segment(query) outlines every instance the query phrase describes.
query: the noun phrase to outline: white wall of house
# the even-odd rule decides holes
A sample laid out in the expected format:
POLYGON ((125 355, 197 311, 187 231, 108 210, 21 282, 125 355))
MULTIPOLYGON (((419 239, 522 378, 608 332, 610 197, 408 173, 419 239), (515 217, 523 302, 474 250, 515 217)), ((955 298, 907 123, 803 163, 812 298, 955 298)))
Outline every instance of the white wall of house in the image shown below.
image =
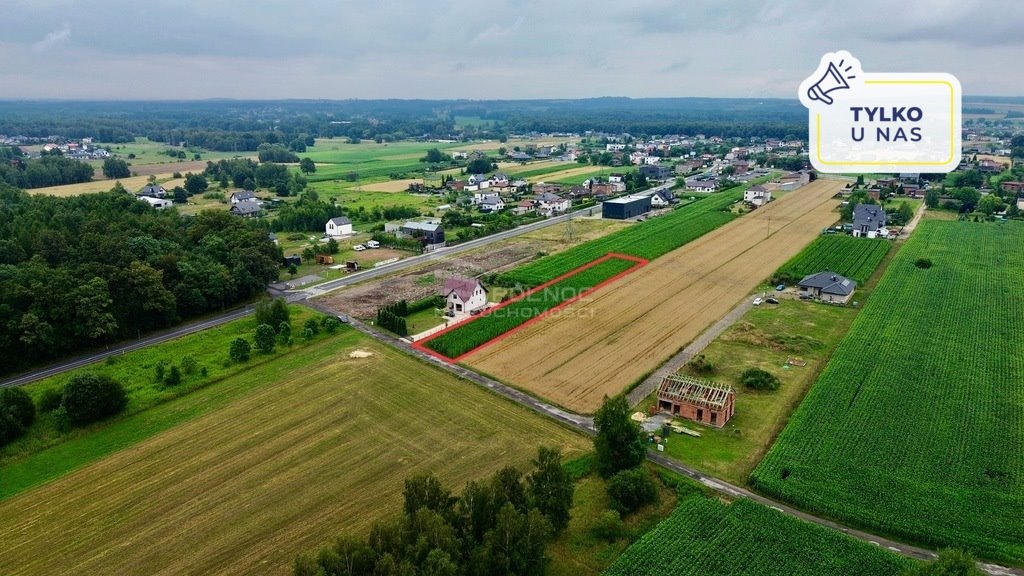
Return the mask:
POLYGON ((482 288, 478 285, 469 299, 464 302, 454 290, 448 295, 447 302, 447 306, 449 310, 457 312, 472 312, 484 308, 487 303, 487 299, 486 294, 482 288))
POLYGON ((328 221, 325 230, 327 236, 336 237, 353 234, 352 224, 348 224, 336 225, 333 221, 328 221))

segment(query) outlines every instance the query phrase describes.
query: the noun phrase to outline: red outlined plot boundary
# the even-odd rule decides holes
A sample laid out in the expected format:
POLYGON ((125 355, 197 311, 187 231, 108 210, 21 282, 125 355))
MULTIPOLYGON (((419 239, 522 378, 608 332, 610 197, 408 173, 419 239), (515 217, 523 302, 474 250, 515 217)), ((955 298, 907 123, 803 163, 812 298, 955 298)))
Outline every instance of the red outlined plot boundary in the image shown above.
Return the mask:
POLYGON ((450 363, 458 363, 470 355, 505 338, 527 327, 549 315, 632 273, 649 263, 647 259, 619 253, 609 253, 603 256, 587 263, 529 290, 518 296, 494 306, 477 316, 472 316, 418 341, 412 343, 413 348, 450 363), (586 290, 533 317, 509 330, 453 358, 447 356, 427 347, 426 343, 445 334, 489 315, 505 307, 528 297, 535 293, 610 259, 617 259, 634 262, 633 266, 606 279, 586 290))

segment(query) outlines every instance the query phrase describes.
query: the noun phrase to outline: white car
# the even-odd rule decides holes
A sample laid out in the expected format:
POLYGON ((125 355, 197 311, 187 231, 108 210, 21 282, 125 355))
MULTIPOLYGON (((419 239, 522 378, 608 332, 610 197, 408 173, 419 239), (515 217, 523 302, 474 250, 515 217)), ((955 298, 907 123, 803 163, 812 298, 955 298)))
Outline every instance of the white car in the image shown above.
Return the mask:
POLYGON ((365 243, 365 247, 372 249, 376 249, 380 247, 379 241, 371 240, 365 243))
POLYGON ((753 304, 755 306, 760 306, 763 302, 762 298, 760 297, 758 297, 754 299, 753 304))
POLYGON ((352 247, 353 250, 358 252, 361 251, 365 250, 366 248, 365 246, 361 244, 357 244, 352 247))

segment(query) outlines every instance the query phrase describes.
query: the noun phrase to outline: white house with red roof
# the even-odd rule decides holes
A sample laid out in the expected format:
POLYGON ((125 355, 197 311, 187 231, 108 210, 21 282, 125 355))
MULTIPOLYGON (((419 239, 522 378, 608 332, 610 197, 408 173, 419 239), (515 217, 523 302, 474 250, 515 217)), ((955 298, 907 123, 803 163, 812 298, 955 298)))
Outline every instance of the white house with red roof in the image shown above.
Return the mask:
POLYGON ((446 309, 452 312, 472 313, 487 306, 487 289, 476 279, 453 277, 446 279, 441 294, 446 300, 446 309))

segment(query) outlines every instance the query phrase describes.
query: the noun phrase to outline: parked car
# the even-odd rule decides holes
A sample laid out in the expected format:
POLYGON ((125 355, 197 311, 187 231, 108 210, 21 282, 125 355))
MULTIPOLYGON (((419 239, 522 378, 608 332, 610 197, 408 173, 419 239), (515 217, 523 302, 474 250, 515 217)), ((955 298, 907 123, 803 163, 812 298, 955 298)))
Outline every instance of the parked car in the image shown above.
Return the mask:
POLYGON ((754 299, 753 304, 755 306, 759 306, 761 305, 763 301, 761 297, 758 297, 754 299))
POLYGON ((357 244, 352 247, 353 250, 358 252, 361 251, 365 250, 366 248, 365 246, 361 244, 357 244))
POLYGON ((814 299, 812 295, 808 293, 802 293, 799 295, 799 299, 804 300, 809 300, 814 299))
POLYGON ((784 290, 785 288, 785 284, 780 284, 776 286, 775 285, 775 290, 780 292, 784 290))
POLYGON ((778 304, 779 300, 773 297, 769 297, 765 299, 765 302, 769 304, 778 304))
POLYGON ((380 243, 374 240, 370 240, 365 243, 366 248, 375 249, 380 248, 380 243))

